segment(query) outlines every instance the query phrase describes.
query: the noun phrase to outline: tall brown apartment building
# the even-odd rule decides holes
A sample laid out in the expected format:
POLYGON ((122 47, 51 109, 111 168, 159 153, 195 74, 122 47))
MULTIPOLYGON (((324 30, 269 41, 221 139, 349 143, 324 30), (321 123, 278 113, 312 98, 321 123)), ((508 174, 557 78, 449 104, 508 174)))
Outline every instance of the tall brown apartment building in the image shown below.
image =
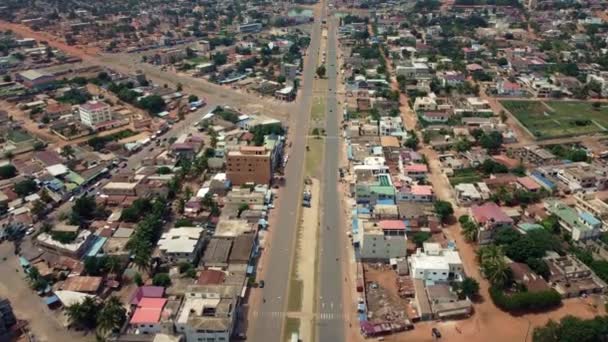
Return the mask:
POLYGON ((233 185, 241 185, 250 182, 258 184, 268 184, 272 178, 271 163, 271 153, 263 146, 241 146, 238 151, 229 151, 227 157, 227 177, 233 185))

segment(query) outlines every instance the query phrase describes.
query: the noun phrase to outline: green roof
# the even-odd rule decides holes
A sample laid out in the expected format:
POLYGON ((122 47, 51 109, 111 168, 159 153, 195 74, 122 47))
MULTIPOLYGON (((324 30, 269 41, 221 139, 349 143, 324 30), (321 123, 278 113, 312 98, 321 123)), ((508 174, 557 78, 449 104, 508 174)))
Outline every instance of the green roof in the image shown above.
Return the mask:
POLYGON ((559 201, 551 201, 549 203, 548 210, 559 218, 559 220, 563 221, 569 226, 573 228, 577 228, 578 230, 583 231, 590 230, 591 228, 583 224, 579 218, 579 215, 577 211, 565 204, 559 201))
POLYGON ((395 188, 391 186, 376 185, 372 185, 371 187, 370 185, 370 191, 373 193, 385 195, 395 196, 395 188))
POLYGON ((28 141, 33 139, 34 138, 30 135, 26 133, 19 130, 10 130, 8 134, 8 140, 9 140, 16 143, 20 143, 28 141))
POLYGON ((81 176, 71 171, 69 173, 65 175, 65 179, 69 182, 75 184, 79 186, 83 184, 86 181, 81 176))
POLYGON ((518 225, 518 229, 519 228, 524 231, 527 232, 537 229, 542 229, 544 228, 542 225, 534 223, 522 223, 518 225))
POLYGON ((378 177, 378 181, 381 187, 382 186, 390 186, 391 184, 390 179, 388 175, 379 175, 378 177))

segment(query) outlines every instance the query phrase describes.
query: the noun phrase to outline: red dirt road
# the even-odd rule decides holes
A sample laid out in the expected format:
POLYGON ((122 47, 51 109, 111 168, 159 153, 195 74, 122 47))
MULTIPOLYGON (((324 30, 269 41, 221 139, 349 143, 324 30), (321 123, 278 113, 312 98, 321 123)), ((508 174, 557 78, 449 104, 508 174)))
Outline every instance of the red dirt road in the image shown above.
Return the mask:
POLYGON ((35 31, 24 25, 6 22, 7 21, 0 21, 0 30, 11 30, 15 33, 21 36, 35 39, 38 41, 46 41, 50 46, 63 51, 73 56, 81 58, 83 61, 89 59, 97 54, 100 51, 95 47, 85 47, 76 45, 72 46, 67 44, 56 37, 46 32, 40 31, 35 31))

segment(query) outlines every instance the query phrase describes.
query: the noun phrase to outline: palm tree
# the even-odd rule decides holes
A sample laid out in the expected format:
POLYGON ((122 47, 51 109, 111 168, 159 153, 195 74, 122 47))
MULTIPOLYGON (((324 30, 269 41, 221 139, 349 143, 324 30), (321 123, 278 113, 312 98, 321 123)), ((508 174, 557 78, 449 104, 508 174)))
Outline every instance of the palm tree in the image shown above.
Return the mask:
POLYGON ((83 309, 84 309, 81 303, 76 303, 66 307, 65 311, 69 321, 71 325, 80 325, 80 322, 84 321, 85 313, 83 309))
POLYGON ((94 297, 86 297, 82 302, 71 305, 66 308, 66 313, 71 324, 80 326, 89 329, 93 328, 95 325, 99 309, 99 305, 94 297))
POLYGON ((510 274, 509 275, 510 270, 504 259, 502 260, 496 260, 492 262, 485 262, 482 266, 484 273, 493 286, 497 286, 502 288, 507 282, 509 280, 510 274))
POLYGON ((462 225, 462 229, 461 233, 462 233, 466 241, 471 242, 473 242, 477 240, 478 231, 478 227, 477 226, 474 222, 468 221, 462 225))
POLYGON ((478 254, 479 262, 485 275, 493 285, 503 287, 509 279, 509 272, 510 270, 504 258, 504 252, 501 246, 490 245, 479 249, 478 254))
POLYGON ((126 310, 120 301, 117 296, 111 296, 105 303, 103 307, 99 312, 97 319, 97 327, 99 334, 103 337, 107 335, 108 333, 118 329, 123 325, 126 319, 126 310))
POLYGON ((113 255, 111 256, 109 256, 106 261, 106 265, 105 265, 108 272, 109 273, 113 273, 117 271, 120 268, 121 264, 121 263, 118 257, 113 255))
POLYGON ((140 271, 148 271, 150 268, 150 258, 151 256, 149 251, 148 248, 147 248, 140 247, 136 249, 135 255, 133 259, 133 262, 137 267, 140 271))
POLYGON ((504 260, 504 252, 501 246, 493 245, 489 245, 483 247, 478 250, 477 254, 479 262, 482 265, 487 262, 495 262, 499 260, 504 260))

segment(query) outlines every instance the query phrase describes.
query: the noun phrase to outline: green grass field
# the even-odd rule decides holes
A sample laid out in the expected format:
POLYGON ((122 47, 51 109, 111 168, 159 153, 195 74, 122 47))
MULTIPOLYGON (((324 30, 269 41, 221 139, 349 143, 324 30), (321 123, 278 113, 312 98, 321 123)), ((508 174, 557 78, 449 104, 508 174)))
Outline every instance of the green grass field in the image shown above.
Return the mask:
POLYGON ((454 170, 454 175, 449 178, 451 185, 454 186, 461 183, 474 183, 479 182, 483 179, 478 172, 473 169, 462 169, 458 170, 454 170))
POLYGON ((199 64, 203 64, 209 62, 209 59, 206 57, 202 56, 198 56, 187 60, 189 63, 197 65, 199 64))
POLYGON ((509 111, 538 139, 545 139, 592 134, 600 132, 606 132, 608 129, 608 106, 604 105, 598 108, 593 107, 592 102, 574 101, 521 101, 505 100, 500 103, 509 111))

